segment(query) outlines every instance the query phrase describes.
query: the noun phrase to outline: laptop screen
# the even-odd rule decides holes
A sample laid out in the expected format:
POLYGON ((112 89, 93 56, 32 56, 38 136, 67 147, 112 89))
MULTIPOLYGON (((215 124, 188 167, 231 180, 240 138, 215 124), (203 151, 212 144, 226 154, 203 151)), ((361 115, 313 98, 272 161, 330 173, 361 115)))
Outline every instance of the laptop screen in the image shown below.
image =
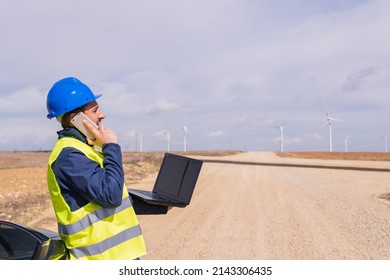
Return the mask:
POLYGON ((188 203, 190 202, 203 161, 178 155, 166 153, 159 171, 153 191, 158 194, 177 201, 188 203))

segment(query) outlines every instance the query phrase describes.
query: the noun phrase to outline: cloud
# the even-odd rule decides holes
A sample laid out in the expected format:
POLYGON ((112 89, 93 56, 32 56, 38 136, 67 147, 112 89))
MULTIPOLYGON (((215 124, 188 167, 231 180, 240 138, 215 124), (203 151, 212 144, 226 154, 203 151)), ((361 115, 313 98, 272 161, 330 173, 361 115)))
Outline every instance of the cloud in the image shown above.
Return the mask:
POLYGON ((255 116, 244 116, 240 117, 237 123, 236 122, 236 127, 244 127, 252 129, 256 128, 260 128, 260 127, 272 125, 275 122, 267 115, 259 117, 255 116))
POLYGON ((318 133, 307 133, 306 135, 305 133, 305 138, 310 139, 314 139, 316 140, 324 138, 318 133))
POLYGON ((136 131, 132 130, 130 131, 126 131, 124 134, 124 140, 131 140, 136 138, 137 136, 138 138, 139 133, 136 131))
POLYGON ((223 136, 224 135, 224 131, 220 130, 216 131, 214 131, 207 133, 207 136, 210 137, 214 138, 223 136))
POLYGON ((156 138, 161 140, 162 139, 167 139, 171 137, 171 133, 169 131, 165 130, 161 131, 160 131, 153 133, 153 135, 152 136, 156 138))
MULTIPOLYGON (((334 130, 335 144, 339 133, 348 133, 342 130, 359 130, 361 137, 371 137, 387 126, 390 102, 388 98, 390 67, 387 62, 390 42, 386 27, 390 25, 390 2, 383 0, 308 1, 304 0, 284 1, 221 1, 143 1, 119 0, 109 4, 105 1, 33 1, 22 0, 4 2, 0 11, 0 31, 2 35, 2 51, 0 55, 0 120, 2 128, 9 137, 2 137, 2 148, 14 146, 12 139, 21 135, 21 131, 29 131, 19 145, 24 148, 33 147, 28 138, 50 148, 59 126, 55 121, 47 121, 45 104, 47 91, 54 82, 66 76, 75 76, 89 85, 94 92, 104 94, 99 103, 107 118, 103 120, 127 142, 137 130, 149 135, 166 129, 172 132, 173 139, 182 134, 180 127, 185 123, 191 130, 191 148, 206 148, 209 143, 203 139, 205 135, 217 137, 229 136, 236 148, 255 149, 261 139, 263 149, 274 148, 275 125, 281 123, 286 126, 286 137, 302 141, 294 147, 309 147, 322 148, 316 139, 305 135, 318 131, 325 117, 323 103, 329 100, 329 109, 339 118, 365 124, 364 128, 349 123, 334 130), (350 98, 355 91, 360 93, 350 98)), ((145 147, 159 148, 152 138, 146 137, 145 147)))
POLYGON ((156 114, 163 112, 167 112, 179 110, 180 106, 178 103, 178 102, 163 100, 158 100, 158 101, 146 110, 145 113, 149 115, 156 114))
POLYGON ((3 93, 1 98, 0 107, 0 114, 8 114, 12 115, 16 114, 19 115, 30 114, 34 114, 38 113, 44 115, 45 115, 46 105, 46 95, 39 89, 35 87, 29 87, 25 88, 21 88, 13 92, 3 93))
POLYGON ((346 92, 359 90, 366 80, 373 76, 374 76, 378 75, 379 71, 378 67, 366 67, 368 68, 361 69, 355 72, 350 73, 346 78, 345 82, 341 85, 341 91, 342 91, 346 92))
POLYGON ((292 139, 287 138, 285 142, 287 144, 299 144, 303 141, 302 140, 300 137, 295 137, 297 138, 290 138, 292 139))

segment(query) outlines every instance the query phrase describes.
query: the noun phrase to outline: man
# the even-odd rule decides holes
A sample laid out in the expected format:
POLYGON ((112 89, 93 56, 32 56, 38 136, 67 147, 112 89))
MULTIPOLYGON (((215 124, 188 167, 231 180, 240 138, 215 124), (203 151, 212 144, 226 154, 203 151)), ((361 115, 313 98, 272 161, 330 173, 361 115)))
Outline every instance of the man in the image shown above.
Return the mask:
MULTIPOLYGON (((132 201, 125 186, 121 149, 117 142, 117 137, 114 131, 106 128, 101 122, 105 117, 96 100, 102 95, 94 95, 90 88, 74 77, 69 77, 56 82, 48 92, 47 101, 48 119, 55 118, 61 123, 63 129, 58 132, 58 139, 49 158, 47 176, 49 190, 57 220, 59 233, 69 251, 68 259, 136 259, 147 253, 142 233, 135 212, 132 201), (88 138, 72 125, 71 120, 80 110, 98 126, 97 130, 84 121, 85 126, 94 136, 94 140, 88 138)), ((164 213, 168 212, 165 207, 164 213)))

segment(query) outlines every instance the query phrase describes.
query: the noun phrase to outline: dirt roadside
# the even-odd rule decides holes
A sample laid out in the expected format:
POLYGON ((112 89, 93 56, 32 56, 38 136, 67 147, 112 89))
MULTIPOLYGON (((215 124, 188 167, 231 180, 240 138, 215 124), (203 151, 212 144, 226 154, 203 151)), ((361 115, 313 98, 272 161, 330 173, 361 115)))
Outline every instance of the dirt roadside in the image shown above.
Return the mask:
MULTIPOLYGON (((144 259, 303 259, 390 259, 390 204, 388 199, 390 192, 390 162, 383 160, 378 161, 366 160, 304 159, 292 157, 279 157, 272 153, 253 152, 220 157, 197 155, 205 161, 190 207, 182 208, 174 208, 167 215, 147 216, 139 216, 149 253, 144 259), (345 168, 329 168, 333 166, 345 168), (350 169, 344 167, 355 167, 350 169)), ((39 166, 0 169, 0 218, 55 230, 55 222, 47 192, 45 177, 47 168, 39 166)), ((152 163, 144 164, 138 163, 149 176, 139 180, 129 181, 128 186, 147 189, 152 187, 157 165, 152 163)), ((127 172, 131 172, 130 165, 126 165, 127 172)))

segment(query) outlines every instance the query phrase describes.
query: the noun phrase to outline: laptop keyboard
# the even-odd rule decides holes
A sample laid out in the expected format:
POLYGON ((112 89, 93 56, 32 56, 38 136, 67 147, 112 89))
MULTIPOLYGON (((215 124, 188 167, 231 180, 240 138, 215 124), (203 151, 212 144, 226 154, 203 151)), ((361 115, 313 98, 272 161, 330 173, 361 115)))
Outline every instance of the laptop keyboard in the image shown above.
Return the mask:
POLYGON ((145 195, 145 196, 150 197, 154 199, 162 201, 166 201, 168 202, 171 200, 168 200, 152 192, 144 190, 137 190, 137 192, 138 192, 145 195))

